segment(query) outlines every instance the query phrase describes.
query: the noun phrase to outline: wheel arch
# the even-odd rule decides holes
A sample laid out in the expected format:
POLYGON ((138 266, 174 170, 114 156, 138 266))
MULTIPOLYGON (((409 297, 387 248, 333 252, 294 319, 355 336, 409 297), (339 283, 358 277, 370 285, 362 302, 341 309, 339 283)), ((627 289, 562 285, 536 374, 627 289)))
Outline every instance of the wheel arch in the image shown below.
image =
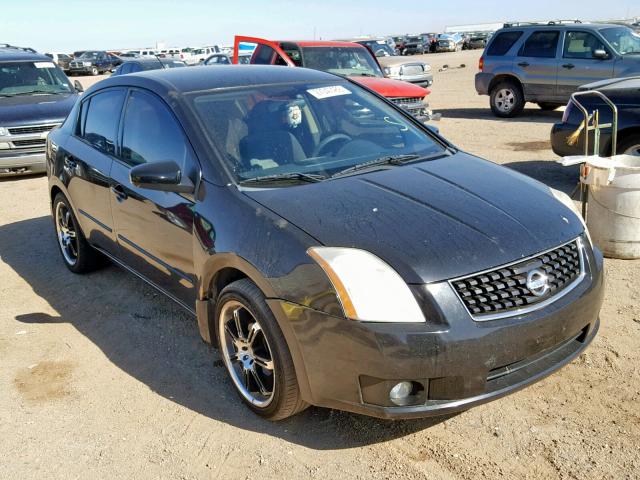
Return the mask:
POLYGON ((504 73, 505 74, 497 74, 490 82, 488 90, 489 94, 491 94, 491 92, 500 82, 507 81, 511 81, 517 85, 521 90, 524 94, 524 89, 522 83, 518 77, 512 74, 508 74, 504 73))
MULTIPOLYGON (((617 138, 617 144, 619 149, 622 142, 626 140, 630 136, 636 136, 640 137, 640 126, 631 126, 618 131, 617 138)), ((612 150, 612 139, 610 135, 609 137, 603 151, 601 147, 602 155, 610 155, 612 150)), ((617 150, 617 155, 623 153, 617 150)))

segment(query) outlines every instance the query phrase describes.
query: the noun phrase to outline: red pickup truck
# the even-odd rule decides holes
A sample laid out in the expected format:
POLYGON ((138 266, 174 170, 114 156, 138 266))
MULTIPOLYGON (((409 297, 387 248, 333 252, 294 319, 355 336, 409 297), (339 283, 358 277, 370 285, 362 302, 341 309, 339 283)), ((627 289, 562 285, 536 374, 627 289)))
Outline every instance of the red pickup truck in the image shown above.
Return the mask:
POLYGON ((241 44, 252 44, 256 46, 250 60, 250 64, 277 65, 293 67, 305 67, 345 76, 389 99, 421 121, 427 121, 432 117, 425 97, 431 92, 424 88, 405 82, 386 78, 374 55, 365 46, 350 42, 328 41, 271 41, 255 37, 235 36, 233 62, 237 64, 241 44))

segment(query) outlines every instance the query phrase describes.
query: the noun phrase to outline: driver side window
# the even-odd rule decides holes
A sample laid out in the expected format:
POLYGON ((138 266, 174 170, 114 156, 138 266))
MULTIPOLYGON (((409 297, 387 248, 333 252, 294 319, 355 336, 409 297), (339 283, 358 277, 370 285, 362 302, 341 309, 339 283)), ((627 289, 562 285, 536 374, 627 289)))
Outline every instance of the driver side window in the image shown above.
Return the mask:
POLYGON ((588 32, 573 31, 575 32, 567 32, 564 45, 563 58, 584 59, 590 59, 595 58, 594 53, 597 50, 607 50, 603 43, 594 35, 588 32))

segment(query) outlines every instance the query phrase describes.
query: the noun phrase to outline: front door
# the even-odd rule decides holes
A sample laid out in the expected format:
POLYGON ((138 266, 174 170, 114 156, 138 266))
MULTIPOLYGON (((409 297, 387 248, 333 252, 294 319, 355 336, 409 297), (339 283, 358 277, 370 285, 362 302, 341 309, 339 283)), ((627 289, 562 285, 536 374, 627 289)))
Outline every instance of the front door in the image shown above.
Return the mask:
POLYGON ((557 96, 556 87, 558 67, 558 60, 557 55, 560 32, 555 30, 544 30, 533 32, 522 45, 515 60, 514 71, 520 79, 523 85, 526 101, 554 101, 557 96))
POLYGON ((597 81, 612 78, 614 74, 615 57, 598 37, 591 32, 575 30, 566 32, 563 46, 562 57, 558 71, 558 93, 567 102, 572 93, 578 90, 580 86, 597 81), (607 58, 597 58, 595 53, 598 49, 607 53, 607 58))
POLYGON ((190 196, 171 192, 150 190, 137 187, 131 183, 129 173, 131 168, 142 163, 173 161, 180 165, 184 176, 194 177, 199 168, 191 147, 181 127, 170 109, 160 98, 149 92, 138 89, 132 89, 127 99, 120 131, 121 142, 118 158, 113 164, 112 171, 111 203, 119 249, 118 257, 132 269, 193 310, 196 297, 193 258, 193 224, 195 201, 190 196))

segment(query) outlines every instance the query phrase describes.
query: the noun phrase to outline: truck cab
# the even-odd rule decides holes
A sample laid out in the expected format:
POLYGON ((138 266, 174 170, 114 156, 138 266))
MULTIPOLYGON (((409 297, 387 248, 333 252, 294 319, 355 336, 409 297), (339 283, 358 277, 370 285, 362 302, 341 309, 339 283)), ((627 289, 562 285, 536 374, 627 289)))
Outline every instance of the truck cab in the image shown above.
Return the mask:
POLYGON ((272 41, 254 37, 235 36, 233 63, 237 65, 241 45, 256 45, 250 60, 250 64, 273 65, 309 68, 347 77, 385 97, 408 112, 421 121, 427 121, 432 117, 425 97, 431 92, 424 88, 405 82, 386 78, 375 56, 366 46, 350 42, 330 41, 272 41))

